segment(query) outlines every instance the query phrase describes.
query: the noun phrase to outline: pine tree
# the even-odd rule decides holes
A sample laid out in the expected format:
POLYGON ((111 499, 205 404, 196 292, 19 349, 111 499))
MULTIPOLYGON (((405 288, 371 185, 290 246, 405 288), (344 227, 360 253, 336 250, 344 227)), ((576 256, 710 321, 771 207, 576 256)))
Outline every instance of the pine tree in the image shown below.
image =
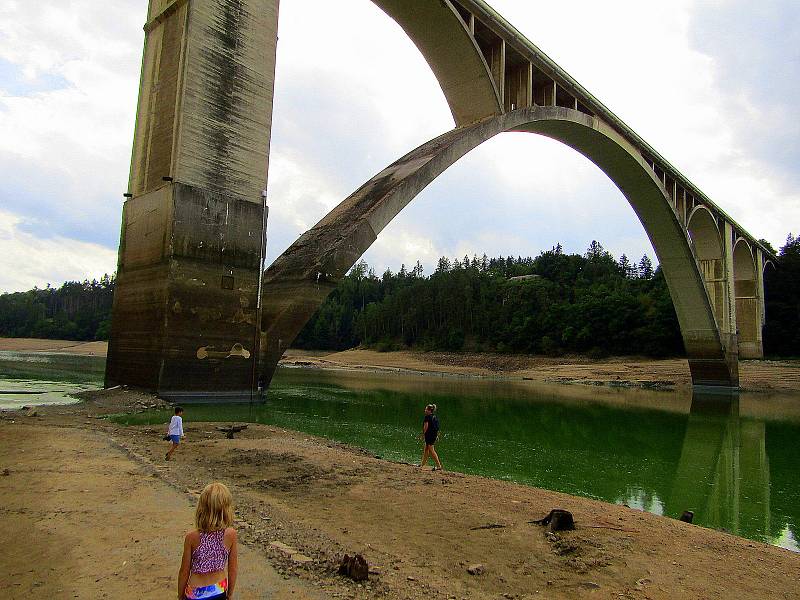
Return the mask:
POLYGON ((632 264, 624 252, 620 258, 618 263, 621 272, 623 276, 627 279, 635 279, 638 275, 638 270, 636 265, 632 264))
POLYGON ((638 266, 639 278, 649 280, 653 278, 654 272, 653 268, 652 263, 648 256, 645 254, 640 261, 638 266))
POLYGON ((594 240, 590 243, 586 253, 586 258, 590 260, 599 258, 607 254, 605 250, 601 244, 598 241, 594 240))
POLYGON ((449 259, 445 257, 441 257, 438 261, 435 273, 445 273, 450 271, 451 265, 449 259))

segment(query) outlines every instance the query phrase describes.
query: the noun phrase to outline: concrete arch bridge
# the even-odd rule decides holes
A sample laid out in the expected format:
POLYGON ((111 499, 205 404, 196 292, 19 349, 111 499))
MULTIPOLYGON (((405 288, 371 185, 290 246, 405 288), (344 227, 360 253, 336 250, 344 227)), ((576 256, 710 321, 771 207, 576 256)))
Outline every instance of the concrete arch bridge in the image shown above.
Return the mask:
POLYGON ((267 270, 263 270, 267 212, 265 190, 273 99, 278 0, 150 0, 129 188, 124 210, 106 383, 138 385, 175 399, 247 399, 259 380, 268 385, 278 361, 310 317, 391 220, 430 183, 463 155, 501 132, 522 131, 544 135, 572 147, 598 165, 624 194, 649 236, 663 270, 678 318, 695 386, 737 387, 739 358, 761 358, 764 315, 763 270, 773 255, 625 124, 482 0, 372 0, 400 25, 421 52, 441 85, 456 128, 410 152, 372 178, 291 245, 267 270))

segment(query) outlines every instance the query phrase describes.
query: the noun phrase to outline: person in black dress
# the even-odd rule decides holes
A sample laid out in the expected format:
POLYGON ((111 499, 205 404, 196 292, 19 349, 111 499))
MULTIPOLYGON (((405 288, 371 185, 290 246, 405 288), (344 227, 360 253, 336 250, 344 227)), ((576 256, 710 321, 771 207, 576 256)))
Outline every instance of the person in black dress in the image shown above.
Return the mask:
POLYGON ((436 465, 434 469, 442 470, 442 465, 434 446, 436 442, 439 430, 439 423, 438 418, 435 414, 437 407, 435 404, 430 404, 425 407, 425 414, 423 422, 422 436, 424 440, 424 449, 420 467, 424 467, 429 457, 433 459, 436 465))

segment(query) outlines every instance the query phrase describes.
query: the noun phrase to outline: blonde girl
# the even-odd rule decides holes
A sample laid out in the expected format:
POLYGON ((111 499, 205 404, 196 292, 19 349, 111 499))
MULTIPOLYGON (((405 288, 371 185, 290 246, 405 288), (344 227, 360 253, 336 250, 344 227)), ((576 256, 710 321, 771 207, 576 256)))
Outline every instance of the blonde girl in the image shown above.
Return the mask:
POLYGON ((181 565, 178 576, 178 600, 229 600, 233 598, 238 568, 237 535, 232 526, 234 518, 232 495, 223 483, 215 482, 206 486, 201 493, 196 510, 195 521, 196 528, 186 534, 181 565))

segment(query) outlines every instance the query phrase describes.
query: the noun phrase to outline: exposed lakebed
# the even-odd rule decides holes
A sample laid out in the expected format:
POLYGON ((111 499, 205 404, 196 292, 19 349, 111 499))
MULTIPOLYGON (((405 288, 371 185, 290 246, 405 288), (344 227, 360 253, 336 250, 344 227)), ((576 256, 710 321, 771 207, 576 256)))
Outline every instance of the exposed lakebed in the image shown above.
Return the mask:
MULTIPOLYGON (((493 381, 469 378, 304 369, 279 369, 265 404, 201 405, 187 407, 185 418, 189 430, 192 421, 259 422, 297 430, 358 446, 392 461, 419 461, 422 409, 426 403, 437 403, 442 427, 437 448, 446 468, 622 504, 674 518, 691 509, 695 523, 796 550, 800 523, 800 492, 796 446, 800 433, 800 410, 796 399, 774 395, 709 396, 675 392, 543 385, 519 381, 493 381)), ((0 388, 57 390, 100 387, 102 379, 102 358, 71 356, 63 358, 35 352, 33 358, 18 353, 0 352, 0 388)), ((118 421, 131 425, 167 422, 167 411, 147 411, 118 417, 118 421)), ((20 394, 28 405, 39 403, 33 394, 20 394)))

